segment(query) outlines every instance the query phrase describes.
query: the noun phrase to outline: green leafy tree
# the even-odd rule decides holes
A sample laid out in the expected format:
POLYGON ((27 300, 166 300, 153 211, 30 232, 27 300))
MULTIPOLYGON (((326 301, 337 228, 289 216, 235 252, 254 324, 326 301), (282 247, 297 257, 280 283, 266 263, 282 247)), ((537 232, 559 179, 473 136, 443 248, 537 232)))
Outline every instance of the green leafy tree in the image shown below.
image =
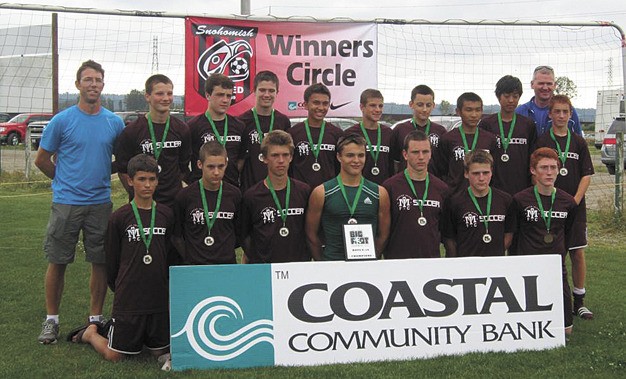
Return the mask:
POLYGON ((556 78, 555 84, 556 84, 555 94, 568 96, 571 99, 577 96, 577 87, 575 83, 569 78, 565 76, 561 76, 556 78))
POLYGON ((443 116, 444 115, 449 115, 452 110, 452 108, 451 103, 446 100, 442 100, 440 104, 440 110, 443 116))
POLYGON ((138 89, 133 89, 125 96, 126 110, 130 111, 141 110, 147 110, 148 107, 143 91, 137 90, 138 89))

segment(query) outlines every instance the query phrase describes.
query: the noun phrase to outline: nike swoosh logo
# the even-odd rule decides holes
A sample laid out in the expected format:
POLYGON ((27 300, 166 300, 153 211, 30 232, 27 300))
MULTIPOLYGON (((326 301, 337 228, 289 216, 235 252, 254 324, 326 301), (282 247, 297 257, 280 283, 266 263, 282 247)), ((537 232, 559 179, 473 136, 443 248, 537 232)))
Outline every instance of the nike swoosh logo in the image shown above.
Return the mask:
POLYGON ((344 103, 343 104, 335 105, 332 102, 330 105, 330 110, 335 110, 347 105, 351 103, 352 101, 344 103))

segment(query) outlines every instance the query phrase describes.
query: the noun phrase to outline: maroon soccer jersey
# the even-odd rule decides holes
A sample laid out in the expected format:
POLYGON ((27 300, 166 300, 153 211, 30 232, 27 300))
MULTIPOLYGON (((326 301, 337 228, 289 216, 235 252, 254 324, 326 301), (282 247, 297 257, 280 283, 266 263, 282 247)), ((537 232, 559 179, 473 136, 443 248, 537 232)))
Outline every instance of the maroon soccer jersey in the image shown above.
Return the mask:
MULTIPOLYGON (((464 176, 464 168, 463 164, 465 155, 464 145, 459 128, 456 128, 443 135, 440 141, 440 145, 438 149, 434 151, 432 163, 432 170, 434 174, 448 184, 452 192, 454 193, 467 188, 468 183, 464 176)), ((489 132, 484 130, 478 131, 478 139, 475 148, 489 151, 493 155, 496 150, 496 136, 489 132)), ((466 140, 470 151, 475 134, 466 134, 466 140)))
MULTIPOLYGON (((554 254, 566 255, 566 236, 570 231, 576 216, 577 206, 573 197, 561 189, 557 189, 551 215, 550 232, 554 242, 547 243, 544 239, 547 233, 547 226, 541 214, 534 192, 534 187, 530 187, 514 195, 513 206, 516 223, 517 245, 515 251, 515 255, 554 254)), ((544 217, 548 217, 551 206, 551 196, 540 195, 544 211, 544 217)))
POLYGON ((385 181, 383 185, 389 194, 391 209, 391 234, 384 255, 386 259, 415 258, 423 258, 440 257, 439 247, 441 239, 441 217, 443 205, 448 193, 448 186, 442 181, 431 174, 429 180, 429 188, 426 201, 421 203, 425 188, 425 181, 412 181, 418 197, 415 197, 405 177, 404 172, 400 172, 385 181), (419 204, 422 203, 423 211, 426 221, 426 225, 419 225, 418 220, 421 216, 419 204))
MULTIPOLYGON (((318 162, 321 167, 319 171, 314 171, 313 166, 315 160, 313 149, 308 140, 304 122, 295 125, 287 131, 292 135, 295 147, 293 160, 290 165, 290 173, 292 177, 308 184, 313 188, 335 177, 339 171, 339 163, 336 157, 336 145, 339 138, 343 135, 343 131, 330 123, 326 122, 324 135, 322 141, 319 151, 318 162)), ((317 146, 321 128, 311 127, 310 129, 314 147, 317 146)))
MULTIPOLYGON (((245 127, 242 139, 242 150, 246 152, 244 165, 241 174, 241 187, 242 193, 253 185, 262 180, 267 176, 267 167, 260 157, 261 151, 261 143, 262 139, 259 135, 252 110, 248 110, 238 117, 245 127)), ((274 119, 273 130, 279 130, 288 131, 291 125, 288 117, 275 109, 274 111, 274 119)), ((270 131, 270 126, 271 116, 258 115, 259 122, 261 130, 265 134, 270 131)))
POLYGON ((251 263, 271 263, 309 261, 311 256, 306 243, 306 238, 304 230, 305 212, 311 190, 307 184, 291 178, 291 191, 289 208, 285 210, 286 188, 275 192, 287 216, 285 225, 289 232, 286 237, 280 234, 280 230, 283 226, 283 221, 269 189, 265 185, 264 181, 259 182, 246 191, 243 197, 241 222, 242 228, 241 239, 251 237, 251 251, 244 252, 251 263))
MULTIPOLYGON (((555 187, 562 189, 572 196, 576 194, 580 181, 582 177, 594 174, 594 170, 588 147, 586 141, 580 136, 572 132, 569 151, 564 166, 568 172, 565 176, 558 174, 555 184, 555 187)), ((548 147, 558 151, 555 143, 551 138, 550 133, 548 131, 537 139, 537 148, 544 147, 548 147)), ((554 135, 559 144, 564 154, 567 140, 566 136, 561 137, 554 135)))
MULTIPOLYGON (((498 121, 498 113, 485 116, 481 121, 479 127, 492 133, 496 136, 497 144, 496 148, 492 153, 494 160, 494 171, 491 182, 491 186, 502 190, 512 195, 532 185, 529 167, 530 156, 533 151, 536 138, 536 128, 534 122, 530 119, 521 115, 516 115, 516 121, 510 141, 504 157, 505 152, 498 121)), ((503 129, 505 138, 508 138, 511 126, 511 122, 503 122, 503 129)))
MULTIPOLYGON (((404 140, 408 134, 414 130, 419 130, 426 133, 426 128, 419 126, 415 127, 415 126, 410 119, 409 121, 399 124, 392 130, 391 143, 391 155, 393 160, 400 162, 400 169, 404 169, 406 166, 406 162, 402 154, 404 144, 404 140)), ((435 156, 434 153, 439 147, 441 138, 447 131, 445 127, 439 124, 430 122, 431 124, 428 135, 431 145, 432 152, 431 157, 435 156)), ((432 171, 430 166, 428 171, 432 171)))
POLYGON ((492 202, 488 225, 491 240, 488 244, 482 239, 486 233, 484 222, 487 216, 487 196, 476 198, 482 212, 482 217, 473 203, 467 189, 460 191, 448 199, 444 207, 443 233, 444 238, 456 241, 457 249, 457 256, 461 257, 472 256, 501 256, 505 254, 504 239, 504 234, 514 232, 514 216, 511 205, 512 197, 504 191, 492 188, 492 202))
MULTIPOLYGON (((392 132, 391 128, 385 125, 379 124, 381 132, 380 150, 376 164, 368 146, 366 146, 366 161, 362 173, 365 178, 380 185, 394 173, 394 169, 393 160, 390 154, 391 138, 392 132), (372 169, 376 166, 378 174, 374 175, 372 169)), ((375 153, 378 148, 378 129, 374 130, 366 129, 367 134, 372 145, 372 149, 375 153)), ((345 135, 352 134, 363 135, 360 125, 356 124, 345 131, 345 135)))
MULTIPOLYGON (((168 253, 171 248, 170 239, 173 228, 174 218, 172 210, 166 206, 157 203, 154 228, 152 230, 153 235, 148 252, 152 261, 145 265, 146 247, 141 237, 137 221, 130 204, 125 204, 112 214, 109 220, 105 241, 105 246, 108 284, 114 294, 112 315, 149 314, 163 312, 168 312, 168 253)), ((138 209, 142 224, 147 238, 150 231, 151 217, 151 210, 138 209)))
MULTIPOLYGON (((187 174, 191 152, 190 132, 188 126, 175 117, 170 117, 170 127, 164 144, 160 143, 165 129, 165 124, 153 123, 157 145, 162 147, 161 153, 158 160, 160 171, 158 175, 159 182, 154 195, 155 201, 168 206, 173 206, 175 196, 182 187, 182 181, 187 174)), ((142 153, 154 156, 155 153, 153 147, 147 119, 144 117, 140 117, 124 129, 118 138, 115 150, 116 162, 119 172, 127 174, 127 165, 129 160, 136 155, 142 153)), ((131 200, 134 194, 130 193, 131 200)))
POLYGON ((245 151, 243 150, 242 137, 244 130, 243 123, 236 118, 232 116, 227 115, 224 120, 214 121, 215 126, 221 138, 216 136, 205 114, 201 114, 189 120, 189 125, 191 133, 192 151, 192 156, 191 173, 187 182, 192 182, 198 180, 202 177, 202 171, 197 166, 197 162, 199 158, 199 151, 203 144, 210 141, 223 138, 226 119, 228 120, 228 134, 226 138, 225 146, 228 158, 228 163, 224 178, 228 182, 239 187, 239 172, 237 168, 237 160, 243 159, 245 151))
MULTIPOLYGON (((180 191, 176 198, 175 213, 178 227, 176 231, 177 235, 184 238, 185 244, 185 253, 183 257, 183 263, 192 265, 236 263, 235 249, 237 242, 238 222, 241 200, 241 194, 238 188, 227 182, 223 182, 221 203, 211 230, 211 236, 214 242, 209 246, 205 243, 205 239, 208 235, 207 221, 204 212, 199 183, 196 181, 180 191)), ((213 217, 217 201, 218 191, 205 190, 209 218, 213 217)))

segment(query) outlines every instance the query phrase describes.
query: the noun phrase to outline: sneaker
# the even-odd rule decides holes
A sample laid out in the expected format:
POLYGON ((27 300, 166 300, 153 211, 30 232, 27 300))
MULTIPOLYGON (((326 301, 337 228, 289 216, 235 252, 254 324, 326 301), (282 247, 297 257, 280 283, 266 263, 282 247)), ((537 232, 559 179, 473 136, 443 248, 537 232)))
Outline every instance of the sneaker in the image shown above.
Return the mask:
POLYGON ((59 325, 53 320, 45 320, 42 325, 42 331, 38 338, 39 343, 44 344, 56 344, 59 333, 59 325))
POLYGON ((578 315, 581 319, 586 320, 591 320, 594 318, 594 314, 588 308, 584 306, 584 295, 578 295, 574 294, 573 299, 573 314, 578 315))

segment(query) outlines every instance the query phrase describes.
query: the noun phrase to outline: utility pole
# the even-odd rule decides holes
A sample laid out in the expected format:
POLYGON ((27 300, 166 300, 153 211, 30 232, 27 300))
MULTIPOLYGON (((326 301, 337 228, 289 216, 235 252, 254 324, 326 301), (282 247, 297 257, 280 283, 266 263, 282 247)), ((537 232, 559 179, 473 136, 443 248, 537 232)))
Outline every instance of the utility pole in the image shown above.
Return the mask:
POLYGON ((250 0, 241 0, 240 5, 241 3, 241 15, 246 15, 246 16, 250 15, 250 0))
POLYGON ((154 35, 156 36, 153 36, 153 44, 152 65, 152 74, 154 74, 158 73, 159 69, 158 56, 158 36, 154 35))

